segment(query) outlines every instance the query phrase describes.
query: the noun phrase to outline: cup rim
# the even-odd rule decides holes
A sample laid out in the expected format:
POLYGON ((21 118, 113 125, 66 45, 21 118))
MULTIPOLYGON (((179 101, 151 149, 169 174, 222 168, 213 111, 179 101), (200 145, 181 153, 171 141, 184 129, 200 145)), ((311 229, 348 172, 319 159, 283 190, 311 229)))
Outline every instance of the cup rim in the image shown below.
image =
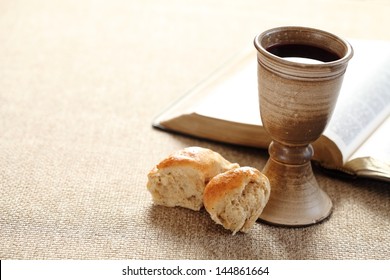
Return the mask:
MULTIPOLYGON (((271 59, 290 66, 309 68, 313 68, 321 66, 328 67, 339 65, 344 63, 352 58, 353 54, 353 48, 349 42, 332 33, 319 29, 309 27, 297 26, 281 26, 266 30, 256 36, 255 35, 254 44, 256 49, 265 56, 271 59), (338 59, 326 62, 311 63, 299 62, 295 61, 287 60, 282 57, 276 55, 266 50, 262 43, 264 39, 272 34, 281 33, 285 33, 287 32, 306 32, 314 35, 314 40, 320 41, 320 37, 323 38, 329 38, 335 42, 336 44, 343 45, 345 49, 344 55, 342 56, 338 59)), ((274 46, 275 44, 267 46, 267 48, 274 46)), ((307 45, 315 45, 313 44, 307 43, 307 45)), ((331 50, 330 48, 327 50, 331 50)))

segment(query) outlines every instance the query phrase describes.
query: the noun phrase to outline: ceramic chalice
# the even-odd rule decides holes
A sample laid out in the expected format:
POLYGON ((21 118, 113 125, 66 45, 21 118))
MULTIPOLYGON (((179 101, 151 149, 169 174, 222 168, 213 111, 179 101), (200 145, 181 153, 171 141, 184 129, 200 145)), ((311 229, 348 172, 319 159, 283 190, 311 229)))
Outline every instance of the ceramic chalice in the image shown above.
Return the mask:
POLYGON ((273 141, 268 148, 270 157, 263 170, 271 182, 271 195, 268 203, 260 217, 261 220, 272 224, 290 226, 303 226, 317 223, 329 216, 332 209, 332 202, 328 196, 319 186, 313 174, 310 160, 313 155, 313 149, 311 143, 320 137, 330 119, 334 109, 347 65, 353 54, 353 50, 348 42, 330 33, 317 29, 302 27, 281 27, 268 30, 256 36, 254 43, 257 50, 258 72, 258 88, 261 118, 265 129, 270 135, 273 141))

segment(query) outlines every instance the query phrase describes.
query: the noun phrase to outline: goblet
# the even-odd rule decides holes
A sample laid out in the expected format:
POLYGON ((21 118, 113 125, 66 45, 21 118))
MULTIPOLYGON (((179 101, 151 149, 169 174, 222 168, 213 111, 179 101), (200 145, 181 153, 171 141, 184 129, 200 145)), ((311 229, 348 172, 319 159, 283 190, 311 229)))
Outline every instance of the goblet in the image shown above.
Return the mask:
POLYGON ((353 54, 353 49, 348 42, 328 32, 312 28, 288 26, 271 29, 264 32, 255 37, 254 44, 257 50, 258 72, 258 89, 261 118, 265 129, 273 140, 269 147, 269 158, 263 170, 264 174, 269 178, 271 185, 271 193, 270 198, 260 218, 264 222, 278 225, 293 226, 303 226, 317 223, 329 216, 332 210, 332 203, 330 198, 319 186, 314 176, 310 161, 313 155, 313 149, 311 143, 320 137, 332 115, 337 99, 347 65, 353 54))

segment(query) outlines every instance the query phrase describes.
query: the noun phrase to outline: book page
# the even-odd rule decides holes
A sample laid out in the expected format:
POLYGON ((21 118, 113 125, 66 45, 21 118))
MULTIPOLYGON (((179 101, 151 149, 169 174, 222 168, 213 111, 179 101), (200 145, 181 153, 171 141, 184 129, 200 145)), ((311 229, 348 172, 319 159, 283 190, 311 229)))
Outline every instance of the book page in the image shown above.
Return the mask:
POLYGON ((390 116, 385 121, 368 139, 350 158, 351 160, 357 158, 367 157, 371 157, 381 161, 390 165, 390 146, 389 144, 390 140, 389 136, 390 128, 390 116))
POLYGON ((257 66, 256 53, 253 51, 245 57, 237 67, 238 68, 227 77, 223 77, 223 80, 208 91, 211 93, 204 97, 202 101, 196 105, 195 112, 201 115, 224 120, 231 122, 241 123, 262 126, 260 115, 257 88, 257 66))
POLYGON ((366 41, 356 41, 355 53, 347 69, 339 98, 333 115, 331 121, 324 134, 328 136, 335 141, 340 148, 344 156, 344 162, 348 161, 355 152, 362 144, 390 115, 390 44, 386 42, 366 41))

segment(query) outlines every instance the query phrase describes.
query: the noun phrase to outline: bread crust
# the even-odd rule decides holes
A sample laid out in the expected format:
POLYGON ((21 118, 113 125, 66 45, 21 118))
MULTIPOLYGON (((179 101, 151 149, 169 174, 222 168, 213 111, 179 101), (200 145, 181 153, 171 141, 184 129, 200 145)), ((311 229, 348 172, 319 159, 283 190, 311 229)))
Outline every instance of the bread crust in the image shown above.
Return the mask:
POLYGON ((232 231, 234 235, 237 231, 248 232, 260 215, 265 206, 268 201, 271 189, 269 181, 267 177, 255 168, 249 167, 240 167, 215 176, 208 184, 205 189, 203 199, 205 208, 215 222, 232 231))
POLYGON ((205 178, 208 182, 211 178, 220 173, 230 169, 238 167, 239 165, 235 163, 231 163, 224 158, 218 153, 206 148, 198 147, 189 147, 178 151, 170 155, 165 159, 160 162, 156 167, 159 171, 165 168, 180 167, 185 167, 185 166, 193 168, 204 174, 205 178))
POLYGON ((155 166, 148 174, 148 179, 147 188, 152 195, 153 200, 155 204, 171 207, 179 206, 195 210, 200 210, 203 205, 203 195, 204 189, 208 182, 215 176, 230 169, 239 167, 238 164, 229 162, 218 153, 206 148, 196 147, 189 147, 176 152, 170 155, 155 166))

